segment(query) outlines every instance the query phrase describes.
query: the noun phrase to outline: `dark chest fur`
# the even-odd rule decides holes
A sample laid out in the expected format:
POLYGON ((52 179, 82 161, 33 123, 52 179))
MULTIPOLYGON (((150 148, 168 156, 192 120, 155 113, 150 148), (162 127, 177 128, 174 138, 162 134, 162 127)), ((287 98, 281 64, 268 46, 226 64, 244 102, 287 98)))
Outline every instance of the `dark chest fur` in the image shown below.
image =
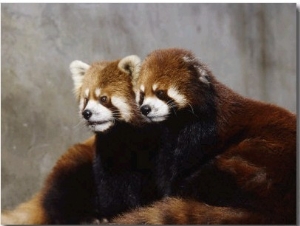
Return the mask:
POLYGON ((160 143, 159 136, 160 138, 159 129, 154 125, 137 127, 124 123, 119 123, 106 133, 97 134, 96 141, 96 157, 94 163, 94 171, 97 193, 97 199, 96 203, 98 212, 98 217, 110 218, 125 211, 136 207, 145 205, 160 198, 160 196, 153 174, 158 151, 158 147, 160 143))
POLYGON ((166 122, 162 123, 163 131, 162 138, 162 145, 161 147, 157 165, 157 179, 161 189, 162 189, 165 196, 178 194, 181 189, 179 184, 187 177, 195 172, 204 164, 214 157, 218 152, 212 148, 217 142, 216 125, 214 118, 215 116, 211 114, 211 118, 202 121, 197 117, 189 112, 182 111, 170 117, 166 122))
POLYGON ((165 196, 183 197, 200 201, 210 205, 242 208, 263 213, 267 216, 276 217, 283 211, 282 205, 289 208, 277 222, 293 219, 295 215, 293 202, 295 182, 295 162, 293 158, 295 151, 295 128, 294 119, 282 110, 264 105, 255 106, 253 102, 249 101, 241 104, 239 108, 231 111, 232 116, 227 118, 228 122, 234 120, 233 124, 229 125, 220 133, 220 125, 216 113, 197 117, 187 112, 178 113, 163 124, 166 131, 163 136, 163 143, 158 170, 160 177, 158 177, 160 187, 164 192, 165 196), (257 123, 261 114, 255 113, 249 114, 249 102, 259 112, 260 108, 265 108, 270 122, 261 121, 257 123), (283 137, 277 136, 273 124, 276 124, 277 131, 281 133, 283 137), (280 209, 274 200, 280 200, 280 209), (280 111, 284 120, 278 117, 280 111), (273 114, 274 110, 279 113, 273 114), (270 120, 276 116, 277 118, 270 120))

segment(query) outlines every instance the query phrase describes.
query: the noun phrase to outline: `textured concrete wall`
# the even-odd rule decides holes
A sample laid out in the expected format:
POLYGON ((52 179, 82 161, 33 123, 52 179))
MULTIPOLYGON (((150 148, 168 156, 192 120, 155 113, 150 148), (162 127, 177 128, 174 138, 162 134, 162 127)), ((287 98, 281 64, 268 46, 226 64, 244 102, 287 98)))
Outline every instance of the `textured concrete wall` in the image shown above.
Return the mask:
POLYGON ((71 61, 77 59, 90 63, 97 60, 111 60, 131 54, 137 54, 143 58, 156 48, 179 47, 192 50, 203 62, 207 63, 218 78, 236 91, 249 97, 275 103, 296 112, 296 4, 290 4, 2 4, 1 20, 2 36, 2 76, 1 89, 2 113, 1 117, 2 153, 2 208, 9 208, 26 199, 39 190, 45 178, 58 158, 69 146, 86 138, 91 134, 79 121, 76 104, 72 92, 72 82, 68 68, 71 61))

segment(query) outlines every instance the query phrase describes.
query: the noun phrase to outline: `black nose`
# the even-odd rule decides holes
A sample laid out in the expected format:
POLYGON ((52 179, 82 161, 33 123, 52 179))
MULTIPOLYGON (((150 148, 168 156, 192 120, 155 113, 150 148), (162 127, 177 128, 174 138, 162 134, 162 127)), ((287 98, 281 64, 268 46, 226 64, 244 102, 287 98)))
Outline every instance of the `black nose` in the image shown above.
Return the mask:
POLYGON ((87 120, 92 116, 92 112, 89 110, 84 110, 82 113, 83 117, 87 120))
POLYGON ((151 107, 149 105, 145 105, 140 108, 143 115, 147 116, 151 111, 151 107))

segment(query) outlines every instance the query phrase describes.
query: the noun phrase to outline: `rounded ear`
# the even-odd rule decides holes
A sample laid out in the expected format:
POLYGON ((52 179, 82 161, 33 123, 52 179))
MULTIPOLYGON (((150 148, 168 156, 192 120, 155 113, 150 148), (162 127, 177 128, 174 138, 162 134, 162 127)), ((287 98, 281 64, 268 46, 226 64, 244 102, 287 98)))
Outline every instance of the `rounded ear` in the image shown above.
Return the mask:
POLYGON ((198 77, 198 79, 202 82, 206 84, 208 84, 210 83, 208 79, 209 75, 209 73, 206 65, 203 64, 198 61, 195 57, 191 56, 185 56, 184 55, 183 60, 191 66, 191 68, 196 70, 196 73, 198 77))
POLYGON ((71 71, 74 84, 74 92, 77 93, 82 85, 83 79, 86 72, 90 67, 91 66, 81 61, 77 60, 74 60, 70 65, 70 71, 71 71))
POLYGON ((132 79, 133 83, 135 82, 139 75, 140 67, 141 63, 141 59, 137 56, 135 55, 132 55, 122 58, 118 64, 118 68, 122 71, 132 76, 132 79))

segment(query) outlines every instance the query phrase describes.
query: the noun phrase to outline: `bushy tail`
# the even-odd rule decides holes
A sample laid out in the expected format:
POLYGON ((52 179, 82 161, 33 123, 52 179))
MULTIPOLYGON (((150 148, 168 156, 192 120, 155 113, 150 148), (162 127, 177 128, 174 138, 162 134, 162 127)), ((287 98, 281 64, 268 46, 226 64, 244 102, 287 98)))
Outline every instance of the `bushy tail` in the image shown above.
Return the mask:
POLYGON ((41 204, 41 195, 42 194, 38 193, 33 198, 26 202, 19 204, 15 209, 8 211, 2 212, 1 215, 1 224, 4 225, 15 224, 13 225, 28 224, 47 224, 47 219, 44 211, 41 204))
POLYGON ((199 202, 177 198, 166 198, 161 201, 159 201, 148 207, 139 208, 128 213, 126 213, 115 218, 112 222, 118 224, 263 224, 270 221, 264 217, 246 210, 227 207, 222 207, 212 206, 199 202))

